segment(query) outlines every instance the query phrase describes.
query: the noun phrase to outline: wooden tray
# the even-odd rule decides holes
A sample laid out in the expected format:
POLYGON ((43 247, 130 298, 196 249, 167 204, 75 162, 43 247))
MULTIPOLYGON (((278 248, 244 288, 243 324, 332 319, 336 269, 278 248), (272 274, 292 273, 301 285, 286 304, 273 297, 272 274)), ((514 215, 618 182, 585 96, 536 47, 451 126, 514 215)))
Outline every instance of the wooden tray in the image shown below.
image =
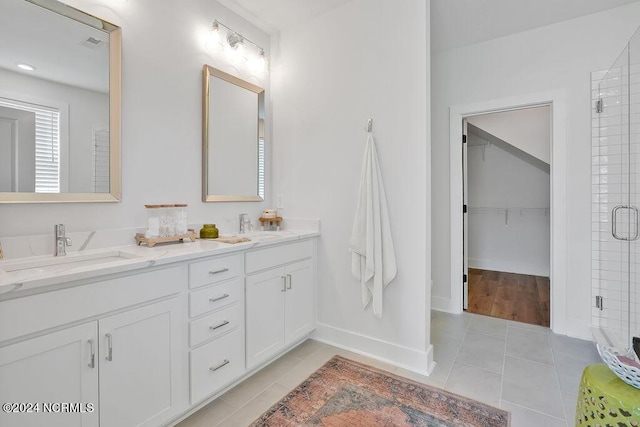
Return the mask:
POLYGON ((194 229, 188 229, 188 233, 186 234, 171 236, 164 237, 150 238, 145 237, 144 233, 137 233, 135 237, 137 244, 145 243, 147 247, 152 247, 159 243, 173 242, 177 241, 184 242, 184 239, 191 239, 192 242, 195 242, 196 238, 196 234, 194 229))
POLYGON ((268 218, 260 217, 259 220, 261 224, 261 230, 265 232, 265 223, 267 223, 270 230, 275 223, 276 226, 276 230, 279 231, 280 229, 280 224, 284 218, 280 217, 268 218))

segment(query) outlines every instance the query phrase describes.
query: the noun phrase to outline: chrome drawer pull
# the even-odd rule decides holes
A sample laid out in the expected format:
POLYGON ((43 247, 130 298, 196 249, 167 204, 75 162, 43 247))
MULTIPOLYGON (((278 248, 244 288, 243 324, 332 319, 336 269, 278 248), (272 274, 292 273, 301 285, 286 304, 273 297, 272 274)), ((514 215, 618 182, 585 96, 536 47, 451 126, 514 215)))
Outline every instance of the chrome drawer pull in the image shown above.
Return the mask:
POLYGON ((93 368, 91 369, 95 368, 95 348, 94 341, 93 339, 89 339, 88 342, 90 345, 90 349, 91 353, 90 362, 88 365, 88 367, 93 368))
POLYGON ((215 298, 209 298, 209 301, 212 302, 216 302, 224 299, 229 297, 229 294, 223 294, 222 296, 215 298))
POLYGON ((230 363, 230 361, 226 359, 225 359, 221 364, 216 367, 209 367, 210 371, 214 372, 220 369, 230 363))
POLYGON ((210 326, 209 329, 211 330, 215 330, 225 326, 229 324, 231 322, 224 320, 222 323, 216 326, 210 326))
POLYGON ((221 273, 228 272, 229 270, 229 268, 222 268, 222 269, 210 271, 209 272, 210 275, 213 275, 221 273))
POLYGON ((108 353, 106 357, 107 362, 108 361, 112 361, 113 359, 113 347, 112 342, 113 338, 111 334, 109 333, 105 334, 105 336, 107 338, 108 344, 108 353))

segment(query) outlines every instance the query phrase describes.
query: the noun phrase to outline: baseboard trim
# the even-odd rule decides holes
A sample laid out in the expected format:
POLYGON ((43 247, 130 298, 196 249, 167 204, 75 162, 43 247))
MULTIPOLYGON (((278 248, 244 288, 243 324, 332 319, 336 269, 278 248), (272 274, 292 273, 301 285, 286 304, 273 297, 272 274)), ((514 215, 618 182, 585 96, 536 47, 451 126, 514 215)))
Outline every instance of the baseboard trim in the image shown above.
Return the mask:
POLYGON ((433 346, 429 345, 427 350, 421 351, 372 337, 335 327, 325 324, 317 323, 315 332, 310 336, 314 340, 375 359, 422 375, 428 376, 433 370, 435 366, 433 359, 433 346))
POLYGON ((550 275, 550 265, 542 265, 514 262, 509 262, 497 260, 475 259, 469 259, 469 267, 478 269, 503 272, 549 277, 550 275))
POLYGON ((591 331, 591 325, 585 323, 577 320, 565 319, 559 323, 558 321, 554 322, 554 326, 553 332, 557 334, 564 335, 571 337, 590 341, 594 341, 593 335, 591 331))
POLYGON ((450 298, 436 297, 432 296, 431 300, 432 304, 432 310, 440 311, 450 313, 455 313, 455 310, 452 309, 452 302, 450 298))

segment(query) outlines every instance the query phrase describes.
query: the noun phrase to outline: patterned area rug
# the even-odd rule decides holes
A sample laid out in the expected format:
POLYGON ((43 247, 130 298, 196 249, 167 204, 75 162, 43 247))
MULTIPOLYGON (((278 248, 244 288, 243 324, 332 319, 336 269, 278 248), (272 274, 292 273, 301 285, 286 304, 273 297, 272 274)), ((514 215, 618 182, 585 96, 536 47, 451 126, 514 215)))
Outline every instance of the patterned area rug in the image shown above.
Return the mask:
POLYGON ((502 410, 435 388, 409 380, 336 355, 322 367, 267 411, 251 425, 252 427, 309 426, 342 427, 367 427, 378 426, 401 427, 405 426, 438 427, 464 426, 471 427, 506 427, 510 425, 510 414, 502 410))

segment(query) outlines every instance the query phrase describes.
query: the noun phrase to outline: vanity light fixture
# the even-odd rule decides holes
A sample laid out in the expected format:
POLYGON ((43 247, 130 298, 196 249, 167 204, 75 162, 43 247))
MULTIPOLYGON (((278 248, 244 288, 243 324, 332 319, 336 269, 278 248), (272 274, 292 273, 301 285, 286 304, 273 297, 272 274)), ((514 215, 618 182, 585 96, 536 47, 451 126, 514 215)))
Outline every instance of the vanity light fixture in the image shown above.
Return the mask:
POLYGON ((223 50, 223 40, 222 36, 220 32, 221 32, 217 19, 213 24, 211 29, 209 35, 207 42, 207 48, 215 50, 223 50))
POLYGON ((33 71, 37 68, 33 66, 25 63, 16 63, 16 66, 21 69, 24 70, 29 71, 33 71))
POLYGON ((240 35, 236 33, 230 33, 227 38, 228 45, 231 48, 229 52, 233 59, 237 59, 236 60, 245 58, 245 47, 244 38, 240 35))
POLYGON ((253 71, 257 73, 261 73, 266 71, 267 69, 267 61, 266 56, 264 50, 261 50, 259 56, 252 58, 250 62, 250 65, 253 71))
POLYGON ((214 20, 210 32, 208 44, 211 49, 219 49, 221 46, 225 48, 232 60, 236 61, 241 60, 246 60, 251 64, 251 68, 256 72, 266 72, 268 63, 265 52, 263 48, 234 30, 217 20, 214 20), (226 30, 226 37, 223 37, 221 26, 226 30), (247 48, 247 45, 253 46, 251 53, 247 48))

